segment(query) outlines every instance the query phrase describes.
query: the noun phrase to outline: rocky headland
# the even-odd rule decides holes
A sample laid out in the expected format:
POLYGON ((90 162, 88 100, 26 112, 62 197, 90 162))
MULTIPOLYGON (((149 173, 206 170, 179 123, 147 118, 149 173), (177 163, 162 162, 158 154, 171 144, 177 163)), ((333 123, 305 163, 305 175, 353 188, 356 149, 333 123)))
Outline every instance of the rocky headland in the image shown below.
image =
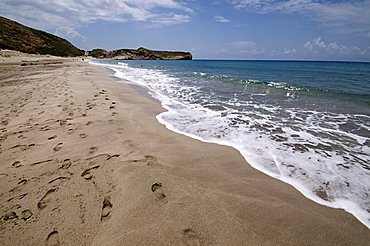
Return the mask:
POLYGON ((106 59, 106 58, 111 59, 134 60, 192 60, 192 55, 190 52, 170 51, 161 51, 151 50, 141 47, 137 49, 121 49, 109 51, 102 49, 95 49, 88 52, 88 55, 95 58, 106 59))

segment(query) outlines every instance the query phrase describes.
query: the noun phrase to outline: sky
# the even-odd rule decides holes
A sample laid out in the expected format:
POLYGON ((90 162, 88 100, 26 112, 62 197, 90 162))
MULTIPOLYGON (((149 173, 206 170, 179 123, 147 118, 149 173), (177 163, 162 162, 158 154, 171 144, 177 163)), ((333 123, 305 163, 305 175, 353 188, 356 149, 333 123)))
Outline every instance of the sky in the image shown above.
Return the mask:
POLYGON ((173 0, 0 0, 0 15, 34 28, 43 30, 65 38, 81 49, 90 50, 95 48, 112 49, 145 47, 150 49, 191 51, 195 59, 220 59, 333 60, 370 61, 370 0, 331 1, 321 0, 204 0, 197 1, 173 0))

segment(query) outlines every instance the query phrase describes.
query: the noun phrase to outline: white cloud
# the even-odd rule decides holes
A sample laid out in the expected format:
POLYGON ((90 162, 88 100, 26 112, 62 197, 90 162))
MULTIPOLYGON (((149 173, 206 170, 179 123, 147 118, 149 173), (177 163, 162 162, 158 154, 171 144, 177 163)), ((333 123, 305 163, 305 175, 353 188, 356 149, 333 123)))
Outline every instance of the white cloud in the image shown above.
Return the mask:
POLYGON ((220 16, 214 16, 214 18, 217 22, 226 23, 230 22, 230 20, 225 18, 226 17, 220 16))
POLYGON ((177 2, 178 1, 172 0, 124 0, 120 2, 126 2, 129 4, 140 7, 146 9, 152 9, 157 7, 168 8, 176 9, 180 9, 187 12, 192 13, 193 11, 192 9, 188 8, 185 4, 177 2))
POLYGON ((303 46, 305 49, 311 52, 315 52, 332 51, 342 51, 347 49, 347 47, 343 45, 338 45, 338 43, 337 42, 333 42, 328 44, 325 43, 321 37, 317 37, 311 41, 306 42, 303 46))
POLYGON ((262 1, 260 0, 234 0, 230 1, 235 5, 236 8, 241 9, 258 9, 262 7, 262 1))
POLYGON ((310 41, 306 42, 303 46, 304 48, 310 51, 314 50, 313 49, 313 46, 311 42, 310 41))
POLYGON ((213 50, 209 53, 207 55, 226 58, 247 59, 258 59, 264 56, 265 56, 266 52, 265 49, 261 49, 256 47, 256 43, 252 41, 237 41, 230 43, 222 48, 213 50))
POLYGON ((327 46, 324 41, 323 42, 321 37, 317 37, 319 38, 313 39, 313 41, 312 41, 314 45, 320 48, 325 49, 327 48, 327 46))
POLYGON ((303 46, 307 54, 311 54, 320 57, 330 56, 331 57, 336 57, 349 58, 353 57, 366 56, 370 54, 369 49, 369 47, 364 49, 355 46, 351 47, 348 47, 344 45, 340 44, 336 42, 326 43, 321 37, 317 37, 311 41, 306 42, 303 46))
POLYGON ((76 31, 75 28, 74 28, 70 26, 59 26, 55 31, 55 35, 62 37, 70 37, 74 38, 76 37, 81 39, 86 40, 86 37, 83 36, 76 31))
POLYGON ((292 55, 297 53, 296 49, 295 48, 289 49, 291 48, 284 48, 282 54, 286 56, 292 55))
POLYGON ((231 42, 231 44, 232 48, 241 50, 242 49, 250 49, 254 47, 255 47, 256 43, 257 42, 246 40, 241 40, 239 41, 235 41, 231 42))
POLYGON ((191 21, 191 17, 189 15, 171 14, 172 15, 164 16, 160 16, 150 21, 154 24, 150 26, 153 27, 160 27, 166 25, 171 25, 176 24, 183 23, 191 21))
POLYGON ((241 52, 249 55, 253 57, 260 57, 260 56, 265 54, 265 49, 253 49, 249 51, 247 49, 247 51, 245 50, 241 52))
POLYGON ((169 25, 182 23, 190 21, 191 17, 188 15, 193 11, 184 4, 176 0, 51 0, 47 1, 43 0, 0 0, 0 15, 13 19, 27 25, 37 28, 50 30, 53 29, 57 32, 62 32, 67 35, 78 36, 76 32, 76 27, 86 24, 102 21, 107 22, 139 22, 156 23, 157 26, 162 25, 169 25), (70 29, 70 31, 65 30, 70 29))
POLYGON ((336 2, 332 1, 304 0, 230 0, 233 5, 238 9, 242 9, 256 12, 262 14, 277 12, 291 14, 301 14, 306 16, 321 24, 323 26, 334 30, 338 32, 347 33, 362 33, 365 35, 369 35, 370 31, 370 0, 344 1, 340 1, 336 2))
POLYGON ((249 59, 255 58, 259 58, 265 54, 265 49, 261 49, 257 47, 257 43, 255 41, 247 40, 238 40, 230 43, 229 44, 227 49, 229 54, 235 57, 244 58, 251 58, 249 59))

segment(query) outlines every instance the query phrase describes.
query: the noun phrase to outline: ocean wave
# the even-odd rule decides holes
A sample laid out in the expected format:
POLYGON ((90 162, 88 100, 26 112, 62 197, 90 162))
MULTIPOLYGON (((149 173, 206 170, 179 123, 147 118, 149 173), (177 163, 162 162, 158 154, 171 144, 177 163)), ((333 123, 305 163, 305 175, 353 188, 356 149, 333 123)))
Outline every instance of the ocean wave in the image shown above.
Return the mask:
POLYGON ((239 150, 248 163, 255 168, 271 176, 290 184, 299 190, 302 194, 318 203, 332 207, 345 209, 370 228, 370 198, 370 142, 368 116, 361 114, 351 114, 323 111, 320 107, 312 109, 299 107, 299 100, 289 104, 280 100, 268 101, 274 93, 265 92, 269 88, 289 91, 286 83, 236 79, 228 76, 215 76, 208 73, 203 75, 191 71, 189 76, 200 76, 202 80, 190 79, 186 76, 181 78, 159 69, 132 67, 125 63, 120 62, 116 64, 98 64, 112 69, 117 77, 145 87, 149 90, 152 96, 159 100, 166 111, 157 116, 158 121, 163 124, 169 129, 202 141, 216 143, 233 147, 239 150), (256 90, 252 90, 236 93, 229 89, 227 83, 264 87, 263 94, 256 90), (227 84, 217 86, 213 83, 218 79, 227 84))
POLYGON ((362 104, 370 105, 370 94, 365 93, 360 95, 358 93, 354 93, 342 90, 340 86, 334 89, 323 88, 312 86, 304 86, 281 81, 262 80, 256 79, 249 79, 241 78, 236 76, 232 76, 220 74, 205 73, 199 72, 193 72, 193 75, 202 79, 207 79, 210 81, 219 81, 225 83, 231 83, 236 84, 243 85, 249 90, 254 91, 258 94, 266 94, 266 92, 269 94, 282 95, 286 95, 286 97, 297 98, 297 97, 306 96, 319 98, 322 97, 329 97, 336 98, 339 100, 355 100, 362 104))

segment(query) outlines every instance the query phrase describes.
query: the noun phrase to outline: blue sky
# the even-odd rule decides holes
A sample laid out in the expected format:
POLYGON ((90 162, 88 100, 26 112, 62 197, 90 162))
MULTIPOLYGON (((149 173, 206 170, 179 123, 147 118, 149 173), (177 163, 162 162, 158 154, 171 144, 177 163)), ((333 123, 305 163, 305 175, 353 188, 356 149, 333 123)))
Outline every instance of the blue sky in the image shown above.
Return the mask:
POLYGON ((0 15, 10 18, 26 25, 64 37, 82 49, 89 50, 95 48, 113 49, 146 47, 152 49, 191 51, 195 59, 283 59, 350 60, 370 61, 370 0, 335 1, 313 0, 227 0, 193 1, 169 0, 0 0, 0 15))

